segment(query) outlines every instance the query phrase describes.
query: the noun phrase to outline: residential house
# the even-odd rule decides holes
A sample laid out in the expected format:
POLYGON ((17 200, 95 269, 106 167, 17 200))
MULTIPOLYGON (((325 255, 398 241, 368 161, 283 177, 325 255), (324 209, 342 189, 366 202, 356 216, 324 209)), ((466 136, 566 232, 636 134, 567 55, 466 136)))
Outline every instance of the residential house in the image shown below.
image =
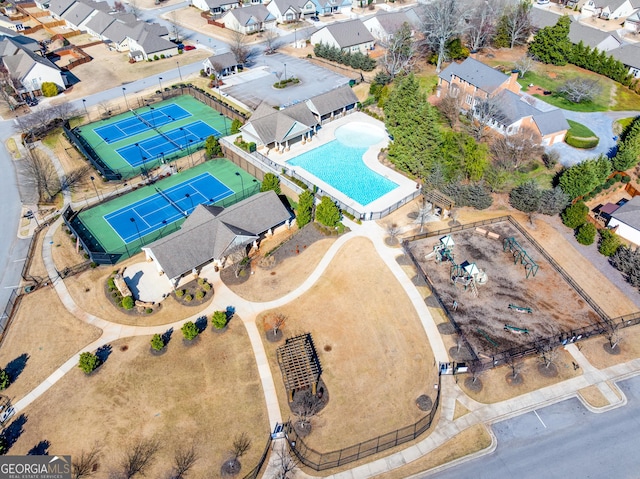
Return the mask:
POLYGON ((20 32, 24 31, 24 24, 20 21, 15 21, 11 20, 8 16, 0 14, 0 27, 3 27, 15 32, 20 32))
POLYGON ((623 26, 625 30, 632 33, 632 34, 636 34, 640 32, 640 10, 636 10, 636 11, 626 18, 623 26))
POLYGON ((631 15, 640 5, 637 0, 587 0, 583 5, 581 11, 583 15, 588 15, 608 20, 613 20, 631 15))
POLYGON ((341 13, 348 14, 350 13, 352 3, 351 0, 312 0, 316 6, 316 14, 325 16, 330 15, 337 13, 341 13))
POLYGON ((609 51, 609 54, 621 62, 629 69, 629 73, 636 78, 640 78, 640 45, 631 43, 629 44, 624 44, 616 49, 609 51))
POLYGON ((336 118, 343 116, 351 111, 353 111, 357 108, 358 99, 350 86, 346 85, 338 88, 312 98, 305 101, 306 105, 316 118, 321 125, 336 118))
POLYGON ((62 16, 64 12, 65 12, 74 4, 76 0, 51 0, 47 9, 50 13, 52 17, 58 20, 63 20, 62 16))
POLYGON ((265 103, 261 103, 251 116, 249 121, 243 125, 240 129, 245 140, 255 142, 257 146, 278 151, 288 150, 293 143, 311 141, 319 125, 319 121, 309 109, 305 103, 299 103, 281 110, 275 109, 265 103))
POLYGON ((276 19, 276 23, 286 23, 296 21, 302 18, 316 14, 316 4, 311 0, 271 0, 267 6, 267 8, 273 15, 276 19))
POLYGON ((115 21, 108 25, 108 27, 102 32, 101 37, 110 48, 120 52, 124 52, 129 50, 129 34, 132 28, 137 22, 136 18, 131 14, 121 14, 116 16, 115 21))
POLYGON ((376 40, 385 43, 392 39, 394 35, 405 23, 411 26, 411 21, 404 11, 394 12, 389 12, 379 11, 377 14, 363 21, 364 25, 371 33, 376 40))
POLYGON ((103 35, 105 31, 113 22, 117 20, 117 16, 113 15, 100 11, 95 11, 91 17, 85 24, 85 28, 88 34, 94 37, 98 38, 103 41, 108 40, 108 38, 103 35))
POLYGON ((360 52, 364 54, 368 51, 373 49, 375 44, 375 39, 361 20, 357 19, 348 21, 330 24, 323 27, 318 30, 311 35, 310 40, 313 45, 322 44, 338 48, 342 51, 351 53, 360 52))
POLYGON ((615 228, 615 233, 636 245, 640 245, 640 196, 636 196, 610 214, 610 219, 607 226, 610 228, 615 228))
POLYGON ((210 56, 203 61, 203 68, 207 75, 216 75, 216 77, 224 77, 236 73, 244 67, 237 62, 235 55, 230 52, 210 56))
POLYGON ((20 86, 16 88, 16 92, 22 97, 33 96, 39 96, 42 94, 41 89, 43 82, 51 82, 56 84, 61 91, 66 89, 64 78, 59 68, 48 59, 36 53, 31 49, 23 46, 13 38, 7 37, 0 37, 0 59, 10 76, 15 79, 20 86))
POLYGON ((541 145, 551 145, 563 141, 569 126, 560 109, 544 112, 537 109, 525 101, 520 95, 520 86, 517 81, 518 72, 513 72, 507 75, 470 57, 461 63, 452 63, 440 73, 437 93, 438 97, 446 95, 459 99, 460 107, 463 112, 472 111, 480 101, 492 99, 498 107, 493 120, 487 125, 504 135, 512 134, 521 129, 527 128, 532 130, 540 136, 541 145))
POLYGON ((215 16, 219 16, 231 9, 236 8, 240 8, 242 3, 240 0, 192 0, 192 5, 201 10, 209 13, 215 16))
POLYGON ((599 49, 597 50, 608 52, 621 46, 623 42, 616 32, 605 32, 589 26, 576 22, 572 22, 570 26, 569 39, 572 43, 577 44, 581 42, 585 45, 599 49))
POLYGON ((153 261, 159 273, 165 275, 175 286, 183 276, 196 272, 204 266, 211 263, 221 266, 227 262, 229 257, 239 248, 245 248, 250 244, 257 249, 261 238, 270 236, 277 228, 288 228, 293 217, 292 213, 287 209, 274 191, 267 191, 250 197, 227 208, 204 205, 197 206, 178 231, 151 243, 142 248, 148 261, 153 261))
POLYGON ((134 28, 129 36, 129 47, 130 51, 129 56, 136 61, 145 61, 151 58, 156 59, 158 58, 169 57, 177 53, 177 46, 167 39, 153 31, 153 28, 148 28, 149 24, 141 23, 134 28))
POLYGON ((237 8, 229 10, 220 18, 220 22, 224 24, 228 29, 246 34, 256 33, 267 29, 274 28, 276 19, 274 15, 263 4, 257 4, 248 6, 241 8, 237 8))

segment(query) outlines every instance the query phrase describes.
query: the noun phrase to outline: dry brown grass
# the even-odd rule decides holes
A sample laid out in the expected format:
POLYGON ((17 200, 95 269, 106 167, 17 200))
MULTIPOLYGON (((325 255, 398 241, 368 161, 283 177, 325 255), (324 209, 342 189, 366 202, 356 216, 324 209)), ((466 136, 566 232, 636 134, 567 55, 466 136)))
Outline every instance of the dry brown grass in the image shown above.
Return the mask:
POLYGON ((596 385, 591 385, 578 391, 579 395, 590 405, 593 407, 598 408, 606 406, 610 404, 609 402, 598 388, 596 385))
POLYGON ((45 235, 47 231, 47 228, 43 228, 38 234, 33 237, 32 241, 35 243, 33 251, 33 255, 29 265, 28 272, 31 276, 44 278, 48 276, 43 260, 42 251, 42 246, 45 235))
POLYGON ((485 426, 480 423, 464 430, 453 438, 430 453, 415 461, 387 473, 374 476, 375 479, 402 479, 421 472, 426 471, 468 455, 485 449, 491 445, 491 437, 485 426))
POLYGON ((456 400, 453 419, 454 421, 460 417, 464 416, 470 412, 470 410, 457 400, 456 400))
POLYGON ((14 383, 8 388, 7 393, 12 399, 19 399, 34 388, 79 350, 100 336, 102 330, 81 322, 68 312, 58 298, 55 290, 49 287, 44 287, 24 297, 9 327, 0 347, 0 365, 3 369, 11 361, 26 353, 29 357, 25 369, 14 383))
MULTIPOLYGON (((315 269, 327 251, 335 241, 335 238, 328 238, 315 242, 308 247, 299 255, 290 257, 270 268, 266 269, 257 266, 261 257, 256 257, 252 262, 252 274, 248 280, 240 284, 228 284, 229 288, 239 296, 249 301, 262 302, 273 300, 288 294, 302 284, 315 269)), ((263 255, 296 232, 292 230, 277 235, 262 242, 260 246, 260 254, 263 255)))
MULTIPOLYGON (((416 397, 425 393, 433 396, 433 384, 437 383, 437 372, 426 336, 415 311, 401 287, 376 254, 372 244, 364 238, 356 238, 351 240, 339 251, 326 272, 313 289, 292 303, 276 310, 289 318, 283 330, 285 337, 311 331, 323 368, 323 376, 330 398, 328 405, 314 419, 314 428, 306 443, 319 451, 335 450, 414 423, 424 414, 415 405, 416 397)), ((265 343, 284 418, 291 415, 275 354, 275 348, 281 344, 265 343)), ((258 327, 262 329, 262 316, 270 312, 265 312, 256 319, 258 327)))
POLYGON ((457 385, 470 397, 479 402, 488 404, 507 400, 571 378, 582 374, 582 369, 574 370, 572 363, 572 356, 564 350, 560 350, 558 357, 555 363, 558 373, 555 377, 545 377, 538 372, 538 367, 540 363, 540 359, 536 357, 529 357, 524 360, 519 375, 523 379, 520 384, 509 384, 506 379, 507 375, 511 375, 511 369, 507 366, 502 366, 483 372, 479 378, 484 386, 480 392, 471 391, 464 385, 464 380, 460 380, 457 385))
POLYGON ((181 305, 171 296, 162 301, 160 310, 150 315, 142 315, 128 314, 113 304, 106 294, 105 285, 110 274, 116 270, 145 260, 142 254, 138 254, 133 257, 114 266, 103 266, 88 270, 75 276, 65 279, 65 284, 72 298, 81 309, 100 318, 104 318, 112 322, 129 325, 152 326, 172 323, 191 316, 206 308, 210 303, 215 294, 210 296, 209 300, 199 306, 187 307, 181 305))
POLYGON ((113 349, 105 364, 89 378, 77 368, 73 369, 43 396, 24 411, 28 418, 22 435, 12 449, 13 454, 24 454, 41 440, 50 440, 52 453, 77 454, 97 439, 105 444, 105 455, 100 470, 105 472, 122 453, 128 440, 136 436, 160 438, 162 446, 156 462, 146 477, 163 478, 170 466, 174 450, 181 444, 195 440, 200 446, 200 458, 189 476, 196 477, 219 477, 220 467, 232 445, 234 435, 245 432, 253 442, 246 456, 241 459, 243 474, 255 466, 265 446, 269 425, 258 373, 249 340, 241 322, 237 317, 225 333, 219 334, 206 329, 197 344, 187 347, 183 345, 180 331, 175 331, 164 355, 155 357, 150 353, 149 336, 117 340, 112 345, 113 349))
POLYGON ((581 351, 593 366, 599 369, 603 369, 618 364, 624 363, 640 357, 640 326, 636 325, 631 327, 621 329, 620 332, 622 339, 618 346, 620 353, 615 355, 610 354, 604 350, 603 346, 609 343, 608 339, 603 336, 595 337, 579 343, 581 351))
MULTIPOLYGON (((61 225, 61 227, 56 230, 52 238, 51 253, 56 269, 60 271, 67 267, 71 267, 82 263, 86 261, 81 250, 76 251, 76 242, 70 238, 72 237, 64 232, 65 227, 61 225)), ((67 281, 67 286, 73 279, 69 278, 67 281)))

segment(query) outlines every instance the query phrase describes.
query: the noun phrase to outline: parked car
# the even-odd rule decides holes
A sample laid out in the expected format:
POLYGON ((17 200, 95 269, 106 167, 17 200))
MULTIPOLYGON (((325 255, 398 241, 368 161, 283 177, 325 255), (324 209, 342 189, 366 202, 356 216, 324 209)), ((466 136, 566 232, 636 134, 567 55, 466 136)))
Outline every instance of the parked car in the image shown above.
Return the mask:
POLYGON ((320 21, 318 16, 313 16, 309 17, 310 19, 311 20, 315 22, 316 22, 320 21))
POLYGON ((196 49, 196 47, 192 45, 186 45, 185 47, 184 45, 184 50, 188 51, 196 49))
POLYGON ((550 0, 537 0, 537 4, 540 5, 545 5, 550 3, 550 0))
POLYGON ((179 43, 178 45, 177 43, 177 49, 180 50, 184 50, 185 46, 183 43, 179 43))

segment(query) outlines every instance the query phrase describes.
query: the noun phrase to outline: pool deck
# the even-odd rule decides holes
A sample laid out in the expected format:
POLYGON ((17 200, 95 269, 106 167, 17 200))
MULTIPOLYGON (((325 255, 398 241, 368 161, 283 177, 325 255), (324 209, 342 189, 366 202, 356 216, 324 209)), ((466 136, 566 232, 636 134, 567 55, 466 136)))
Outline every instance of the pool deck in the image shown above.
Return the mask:
MULTIPOLYGON (((325 124, 313 138, 311 142, 292 144, 289 150, 281 153, 271 150, 267 157, 285 168, 294 172, 298 175, 308 179, 320 189, 332 195, 346 205, 363 214, 363 218, 368 219, 368 214, 383 211, 395 204, 404 200, 416 190, 417 183, 403 175, 381 164, 378 160, 378 154, 382 148, 387 147, 389 140, 383 123, 361 112, 356 112, 325 124), (381 131, 384 139, 369 148, 363 156, 363 160, 367 167, 397 184, 396 188, 365 206, 360 204, 340 191, 331 186, 302 168, 289 166, 286 161, 329 142, 335 139, 334 131, 341 126, 354 122, 366 124, 381 131)), ((261 154, 265 154, 266 150, 260 149, 261 154)))

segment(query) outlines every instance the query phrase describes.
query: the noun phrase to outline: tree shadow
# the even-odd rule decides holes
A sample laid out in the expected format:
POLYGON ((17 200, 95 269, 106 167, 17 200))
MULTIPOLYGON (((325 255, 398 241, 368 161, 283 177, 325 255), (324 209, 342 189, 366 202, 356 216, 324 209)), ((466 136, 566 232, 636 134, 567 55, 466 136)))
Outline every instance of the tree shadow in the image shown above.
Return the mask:
POLYGON ((27 421, 27 417, 25 414, 21 414, 8 425, 4 430, 1 435, 2 438, 6 444, 8 450, 9 450, 16 441, 17 441, 24 431, 24 426, 27 421))
POLYGON ((16 380, 24 370, 29 359, 29 355, 26 353, 24 353, 19 356, 8 363, 5 369, 10 378, 11 383, 15 382, 16 380))
POLYGON ((235 307, 233 306, 227 306, 225 312, 227 321, 227 325, 229 323, 234 316, 235 314, 235 307))
POLYGON ((99 360, 101 364, 105 363, 112 352, 112 346, 108 344, 105 344, 97 349, 95 353, 99 360))
POLYGON ((207 327, 207 316, 200 316, 194 323, 197 328, 199 333, 201 333, 205 331, 207 327))
POLYGON ((165 345, 167 345, 170 341, 172 337, 174 330, 173 328, 170 328, 161 335, 162 339, 165 345))
POLYGON ((46 439, 41 441, 32 448, 27 452, 27 455, 48 455, 49 449, 51 445, 52 444, 46 439))

